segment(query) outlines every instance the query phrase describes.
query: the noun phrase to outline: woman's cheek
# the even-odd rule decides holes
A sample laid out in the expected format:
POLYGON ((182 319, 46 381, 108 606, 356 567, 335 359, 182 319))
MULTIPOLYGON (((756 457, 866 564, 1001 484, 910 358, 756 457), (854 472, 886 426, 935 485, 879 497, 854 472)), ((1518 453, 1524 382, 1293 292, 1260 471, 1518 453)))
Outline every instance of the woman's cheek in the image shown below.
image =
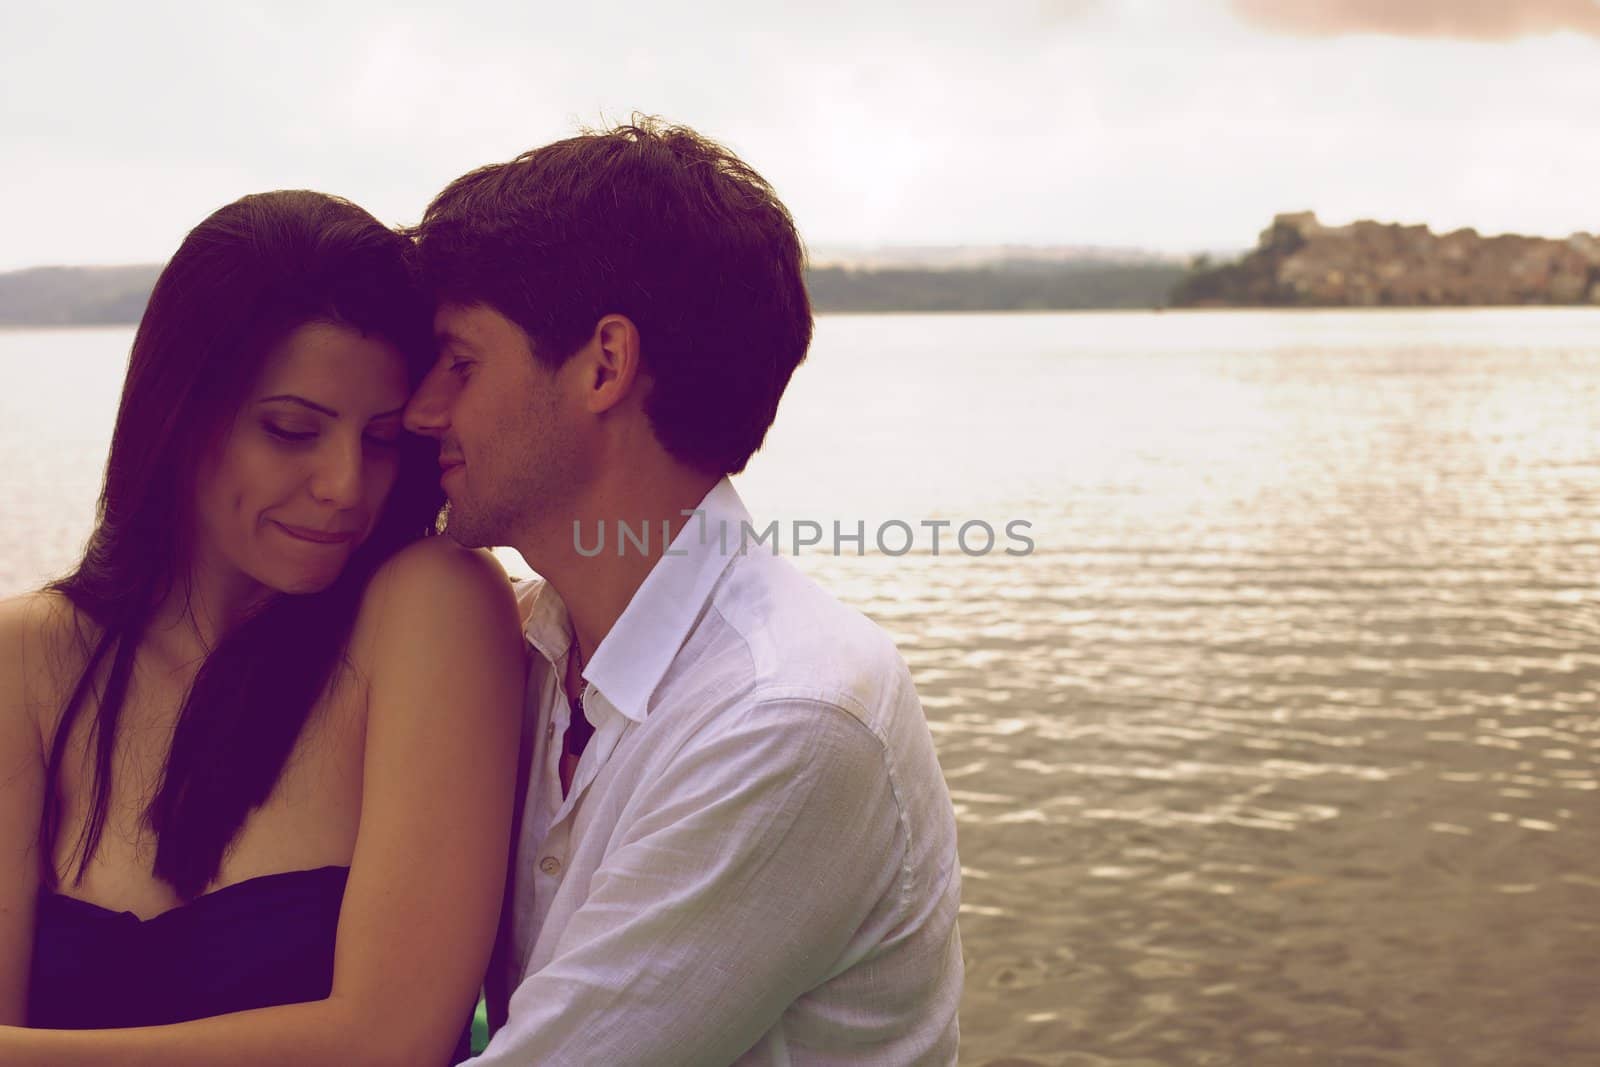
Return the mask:
POLYGON ((392 453, 388 457, 375 464, 376 469, 371 480, 372 492, 369 498, 369 507, 370 517, 374 519, 397 483, 399 472, 399 455, 392 453))

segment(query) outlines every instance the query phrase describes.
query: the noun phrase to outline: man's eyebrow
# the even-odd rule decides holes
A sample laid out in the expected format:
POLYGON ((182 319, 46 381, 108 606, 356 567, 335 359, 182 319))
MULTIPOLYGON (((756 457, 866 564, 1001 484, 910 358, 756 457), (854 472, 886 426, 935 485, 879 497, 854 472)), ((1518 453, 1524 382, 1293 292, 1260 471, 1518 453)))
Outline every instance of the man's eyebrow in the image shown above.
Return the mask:
POLYGON ((460 335, 448 329, 437 331, 435 338, 437 345, 441 348, 452 346, 463 348, 476 353, 479 349, 468 340, 460 335))

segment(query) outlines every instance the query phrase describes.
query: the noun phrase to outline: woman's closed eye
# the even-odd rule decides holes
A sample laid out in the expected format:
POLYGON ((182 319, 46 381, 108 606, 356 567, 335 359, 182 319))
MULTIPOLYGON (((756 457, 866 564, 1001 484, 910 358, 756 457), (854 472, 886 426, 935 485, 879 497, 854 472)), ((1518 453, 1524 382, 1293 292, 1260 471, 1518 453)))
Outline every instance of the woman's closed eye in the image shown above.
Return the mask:
MULTIPOLYGON (((281 425, 269 421, 262 423, 264 431, 272 438, 290 445, 304 445, 312 442, 320 435, 316 429, 303 429, 281 425)), ((378 429, 369 431, 363 434, 363 441, 370 446, 388 449, 399 448, 401 441, 401 434, 398 430, 378 429)))
POLYGON ((262 423, 263 428, 268 435, 282 441, 292 443, 304 443, 313 440, 317 435, 315 429, 304 429, 278 424, 268 420, 262 423))

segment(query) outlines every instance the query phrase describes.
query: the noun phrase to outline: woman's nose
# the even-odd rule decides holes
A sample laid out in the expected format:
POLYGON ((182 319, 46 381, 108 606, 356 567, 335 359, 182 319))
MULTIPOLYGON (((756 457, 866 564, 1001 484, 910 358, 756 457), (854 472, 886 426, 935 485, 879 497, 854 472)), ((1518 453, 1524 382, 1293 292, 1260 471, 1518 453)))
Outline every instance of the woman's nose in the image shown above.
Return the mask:
POLYGON ((361 501, 364 476, 364 457, 361 441, 352 442, 332 442, 318 454, 310 485, 311 493, 318 501, 342 508, 352 507, 361 501))

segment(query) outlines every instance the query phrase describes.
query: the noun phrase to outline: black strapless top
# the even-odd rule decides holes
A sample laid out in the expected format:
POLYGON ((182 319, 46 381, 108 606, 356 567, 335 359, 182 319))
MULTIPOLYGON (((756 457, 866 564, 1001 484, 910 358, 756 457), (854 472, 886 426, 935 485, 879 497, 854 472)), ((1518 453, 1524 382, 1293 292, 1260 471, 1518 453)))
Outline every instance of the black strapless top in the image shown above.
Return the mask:
MULTIPOLYGON (((40 1028, 95 1029, 168 1024, 243 1010, 326 998, 331 990, 337 925, 348 874, 347 867, 333 866, 257 877, 214 891, 147 920, 58 894, 42 894, 38 904, 27 1025, 40 1028)), ((471 1022, 457 1050, 458 1060, 466 1055, 471 1022)))
POLYGON ((247 1009, 326 998, 331 988, 335 939, 348 868, 335 866, 263 876, 230 885, 146 920, 58 894, 42 894, 38 904, 29 1001, 29 1026, 44 1028, 93 1029, 166 1024, 247 1009))

